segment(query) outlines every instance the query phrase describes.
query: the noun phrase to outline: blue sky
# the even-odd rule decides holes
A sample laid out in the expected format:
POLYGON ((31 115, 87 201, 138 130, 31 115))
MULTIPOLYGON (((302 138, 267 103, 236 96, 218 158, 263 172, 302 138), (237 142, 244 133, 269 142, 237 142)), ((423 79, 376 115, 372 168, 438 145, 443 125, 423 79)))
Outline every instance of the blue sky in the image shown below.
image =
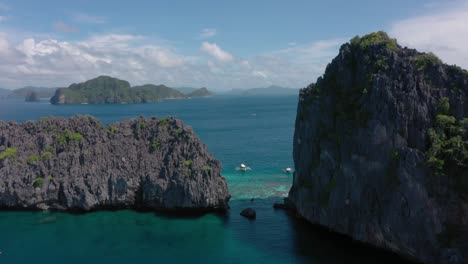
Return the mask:
POLYGON ((275 84, 292 87, 302 87, 315 80, 323 71, 327 63, 337 54, 339 46, 353 36, 384 29, 404 44, 426 51, 432 51, 448 62, 466 67, 467 55, 465 38, 454 35, 467 34, 468 1, 425 1, 421 0, 405 1, 304 1, 103 1, 80 0, 72 1, 49 1, 0 0, 0 56, 4 58, 0 65, 0 87, 14 88, 26 85, 63 86, 104 74, 129 80, 132 84, 153 83, 163 83, 174 86, 205 86, 217 90, 271 85, 275 84))

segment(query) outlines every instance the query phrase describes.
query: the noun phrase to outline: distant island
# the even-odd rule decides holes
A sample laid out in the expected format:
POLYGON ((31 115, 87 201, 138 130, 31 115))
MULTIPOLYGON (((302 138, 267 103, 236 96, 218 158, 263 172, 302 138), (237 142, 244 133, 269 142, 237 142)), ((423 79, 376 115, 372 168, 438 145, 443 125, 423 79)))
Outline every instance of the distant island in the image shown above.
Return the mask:
POLYGON ((37 96, 39 98, 49 98, 53 96, 57 88, 41 87, 29 86, 9 91, 9 93, 6 97, 6 98, 15 99, 23 99, 27 97, 29 95, 34 92, 37 96))
POLYGON ((0 88, 0 98, 13 99, 27 99, 27 97, 33 93, 38 97, 36 98, 50 98, 54 95, 55 91, 58 88, 39 87, 31 86, 28 86, 24 87, 12 90, 8 89, 0 88))
POLYGON ((25 101, 28 102, 36 102, 40 101, 40 97, 38 95, 35 91, 31 91, 33 92, 28 93, 25 98, 25 101))
POLYGON ((203 87, 198 89, 197 89, 187 94, 185 94, 189 97, 202 97, 211 96, 212 94, 207 88, 203 87))
POLYGON ((107 76, 100 76, 85 82, 71 85, 67 88, 60 88, 56 90, 55 94, 50 101, 53 104, 103 104, 126 103, 141 103, 158 102, 164 99, 181 99, 207 96, 212 94, 205 88, 196 89, 188 94, 185 94, 179 90, 162 85, 157 85, 149 84, 131 87, 130 82, 107 76))
POLYGON ((256 88, 244 89, 232 89, 225 94, 232 95, 251 96, 260 95, 264 96, 283 95, 298 95, 299 93, 299 89, 282 87, 281 86, 271 85, 272 86, 256 88))

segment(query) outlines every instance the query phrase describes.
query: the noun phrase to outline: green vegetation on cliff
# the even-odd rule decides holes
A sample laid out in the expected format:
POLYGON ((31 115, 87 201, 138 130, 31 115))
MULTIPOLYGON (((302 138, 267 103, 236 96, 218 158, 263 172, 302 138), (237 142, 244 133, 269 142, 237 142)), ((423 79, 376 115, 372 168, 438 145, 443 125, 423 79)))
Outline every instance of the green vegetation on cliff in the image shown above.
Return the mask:
POLYGON ((0 153, 0 160, 3 160, 8 158, 12 158, 16 157, 17 153, 17 149, 15 148, 10 147, 10 148, 5 149, 4 151, 0 153))
POLYGON ((77 143, 83 139, 83 136, 79 133, 75 133, 68 131, 70 130, 65 130, 65 131, 57 135, 55 135, 56 142, 62 145, 64 145, 71 142, 77 143))
POLYGON ((428 166, 432 169, 435 175, 441 176, 446 175, 455 176, 462 175, 464 171, 468 168, 468 140, 465 136, 468 128, 468 118, 464 118, 460 120, 450 115, 450 105, 448 97, 442 97, 439 103, 438 112, 435 118, 435 126, 428 130, 429 148, 426 153, 428 166))
POLYGON ((357 46, 362 49, 364 50, 374 45, 385 45, 386 48, 393 51, 397 51, 398 49, 398 45, 396 39, 390 39, 386 32, 380 31, 378 32, 374 32, 369 34, 362 37, 356 36, 352 39, 351 38, 350 44, 353 46, 357 46))

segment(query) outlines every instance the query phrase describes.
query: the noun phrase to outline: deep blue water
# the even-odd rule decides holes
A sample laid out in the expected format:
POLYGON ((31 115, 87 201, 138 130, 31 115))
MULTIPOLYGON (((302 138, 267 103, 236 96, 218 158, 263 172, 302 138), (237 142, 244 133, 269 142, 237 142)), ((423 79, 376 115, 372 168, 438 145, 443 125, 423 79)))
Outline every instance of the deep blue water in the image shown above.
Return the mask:
POLYGON ((313 227, 281 210, 273 210, 272 204, 286 196, 293 177, 283 173, 283 167, 293 167, 292 154, 292 142, 297 101, 297 96, 281 97, 216 97, 187 100, 169 100, 152 104, 106 105, 77 105, 55 106, 45 101, 30 104, 19 100, 0 100, 0 120, 10 120, 19 122, 38 119, 42 116, 69 116, 79 114, 90 114, 107 123, 141 116, 176 116, 192 127, 208 148, 223 164, 223 174, 227 179, 232 196, 231 209, 227 215, 208 214, 197 216, 187 216, 127 211, 97 212, 79 215, 45 212, 0 212, 0 263, 134 263, 138 262, 153 263, 357 263, 397 263, 402 261, 393 256, 372 250, 313 227), (257 221, 249 221, 238 215, 245 206, 257 209, 257 221), (239 163, 247 163, 253 170, 242 174, 234 169, 239 163))

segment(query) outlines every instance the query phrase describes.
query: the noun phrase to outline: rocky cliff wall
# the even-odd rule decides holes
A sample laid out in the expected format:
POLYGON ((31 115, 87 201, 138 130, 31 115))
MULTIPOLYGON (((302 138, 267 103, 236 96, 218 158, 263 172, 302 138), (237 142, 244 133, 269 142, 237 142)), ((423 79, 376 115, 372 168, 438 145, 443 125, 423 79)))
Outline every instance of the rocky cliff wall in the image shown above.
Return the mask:
POLYGON ((401 47, 383 32, 377 32, 361 38, 357 37, 342 46, 337 57, 329 64, 324 75, 311 85, 300 92, 294 136, 294 159, 296 171, 289 198, 299 214, 313 223, 327 227, 336 232, 346 234, 359 241, 396 252, 407 257, 428 263, 468 263, 468 139, 467 135, 468 97, 468 73, 460 68, 443 64, 436 56, 401 47))
POLYGON ((120 209, 124 208, 137 209, 198 210, 223 210, 228 208, 229 194, 225 180, 221 175, 221 164, 207 150, 206 146, 199 140, 190 127, 185 126, 181 121, 173 118, 157 119, 140 118, 105 126, 91 116, 76 116, 71 118, 44 118, 39 121, 31 121, 20 124, 12 122, 0 122, 0 207, 5 209, 45 209, 85 211, 103 209, 120 209))

